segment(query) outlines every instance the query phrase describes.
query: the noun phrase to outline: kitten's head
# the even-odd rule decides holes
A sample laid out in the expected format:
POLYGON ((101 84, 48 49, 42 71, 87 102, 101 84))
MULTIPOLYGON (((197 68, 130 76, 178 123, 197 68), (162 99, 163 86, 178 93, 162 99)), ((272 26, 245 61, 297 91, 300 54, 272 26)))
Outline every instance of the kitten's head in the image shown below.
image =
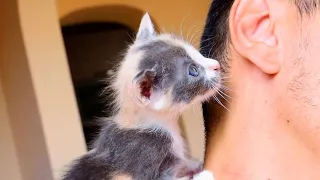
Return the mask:
POLYGON ((130 46, 117 74, 116 87, 120 97, 120 101, 126 101, 128 97, 140 106, 146 108, 150 108, 157 111, 168 110, 182 111, 184 108, 193 103, 203 101, 212 96, 217 90, 220 84, 220 75, 219 71, 220 67, 219 63, 215 60, 206 58, 199 53, 193 46, 183 40, 168 34, 156 34, 153 24, 147 12, 143 17, 134 43, 130 46))

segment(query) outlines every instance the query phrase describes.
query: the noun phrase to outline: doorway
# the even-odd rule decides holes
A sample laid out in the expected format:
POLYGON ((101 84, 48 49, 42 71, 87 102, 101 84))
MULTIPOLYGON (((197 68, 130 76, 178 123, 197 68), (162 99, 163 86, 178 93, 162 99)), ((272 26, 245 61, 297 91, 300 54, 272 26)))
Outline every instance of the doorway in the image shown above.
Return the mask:
POLYGON ((84 134, 88 150, 90 150, 93 140, 97 135, 100 130, 101 124, 99 119, 103 117, 107 117, 111 115, 110 96, 108 92, 101 94, 107 85, 108 72, 121 60, 121 55, 127 47, 128 43, 132 41, 132 36, 136 33, 131 29, 124 25, 116 23, 96 22, 92 23, 85 23, 73 25, 63 26, 62 29, 63 38, 74 88, 81 119, 84 134))

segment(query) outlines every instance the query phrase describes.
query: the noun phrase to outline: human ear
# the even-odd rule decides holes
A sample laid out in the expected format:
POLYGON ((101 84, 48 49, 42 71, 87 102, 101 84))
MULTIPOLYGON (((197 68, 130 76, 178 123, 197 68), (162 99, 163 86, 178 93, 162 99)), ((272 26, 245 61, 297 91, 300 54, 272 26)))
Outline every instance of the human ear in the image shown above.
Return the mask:
POLYGON ((235 51, 240 55, 249 61, 257 67, 263 72, 267 74, 272 75, 276 74, 280 71, 281 65, 281 61, 279 49, 278 38, 275 29, 275 23, 270 10, 268 3, 269 0, 236 0, 231 9, 229 17, 229 25, 231 42, 235 51))

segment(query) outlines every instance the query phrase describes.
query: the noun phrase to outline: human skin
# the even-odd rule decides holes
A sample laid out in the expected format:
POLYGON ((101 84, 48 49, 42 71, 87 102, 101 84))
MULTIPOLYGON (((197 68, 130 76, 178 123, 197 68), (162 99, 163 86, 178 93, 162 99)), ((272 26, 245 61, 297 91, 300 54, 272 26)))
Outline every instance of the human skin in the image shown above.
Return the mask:
POLYGON ((311 16, 301 17, 296 6, 285 0, 236 0, 232 7, 229 17, 229 26, 231 39, 230 50, 230 72, 228 79, 233 98, 228 106, 229 112, 224 116, 215 133, 207 134, 208 139, 205 163, 205 169, 212 171, 217 180, 320 180, 320 14, 317 10, 311 16))

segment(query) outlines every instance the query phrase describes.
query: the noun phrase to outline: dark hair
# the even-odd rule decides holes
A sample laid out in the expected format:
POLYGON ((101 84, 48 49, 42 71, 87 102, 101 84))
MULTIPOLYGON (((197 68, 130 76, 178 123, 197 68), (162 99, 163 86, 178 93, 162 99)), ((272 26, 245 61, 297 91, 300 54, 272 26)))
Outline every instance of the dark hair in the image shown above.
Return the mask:
POLYGON ((295 5, 296 4, 301 15, 310 15, 314 13, 316 9, 317 10, 319 8, 319 4, 320 4, 319 0, 294 0, 295 5))
MULTIPOLYGON (((228 69, 228 58, 229 32, 228 19, 230 10, 235 0, 213 0, 210 7, 207 17, 204 31, 201 40, 200 47, 200 51, 204 56, 213 58, 218 60, 222 67, 223 73, 227 73, 228 69)), ((218 124, 223 113, 225 113, 224 109, 213 100, 213 101, 203 104, 203 118, 204 116, 206 134, 209 134, 214 131, 218 124)), ((315 12, 315 10, 319 8, 319 0, 288 0, 292 3, 295 3, 302 17, 309 16, 315 12)), ((220 98, 221 102, 224 99, 220 98)))
MULTIPOLYGON (((218 60, 220 63, 224 72, 228 69, 227 64, 227 58, 226 56, 228 48, 227 47, 229 41, 229 37, 228 20, 230 10, 234 1, 235 0, 214 0, 211 4, 207 17, 205 26, 201 40, 200 47, 200 52, 206 57, 210 57, 218 60)), ((219 106, 216 101, 212 100, 212 101, 207 102, 202 105, 205 128, 206 134, 210 134, 215 131, 215 128, 219 122, 220 113, 222 113, 223 109, 219 110, 219 106)))
POLYGON ((204 56, 209 57, 213 57, 217 59, 221 59, 218 57, 222 57, 224 56, 227 44, 227 39, 229 30, 228 29, 228 22, 229 12, 231 8, 234 1, 235 0, 214 0, 211 4, 207 17, 206 22, 205 28, 201 39, 201 44, 200 42, 201 49, 200 51, 204 56))

